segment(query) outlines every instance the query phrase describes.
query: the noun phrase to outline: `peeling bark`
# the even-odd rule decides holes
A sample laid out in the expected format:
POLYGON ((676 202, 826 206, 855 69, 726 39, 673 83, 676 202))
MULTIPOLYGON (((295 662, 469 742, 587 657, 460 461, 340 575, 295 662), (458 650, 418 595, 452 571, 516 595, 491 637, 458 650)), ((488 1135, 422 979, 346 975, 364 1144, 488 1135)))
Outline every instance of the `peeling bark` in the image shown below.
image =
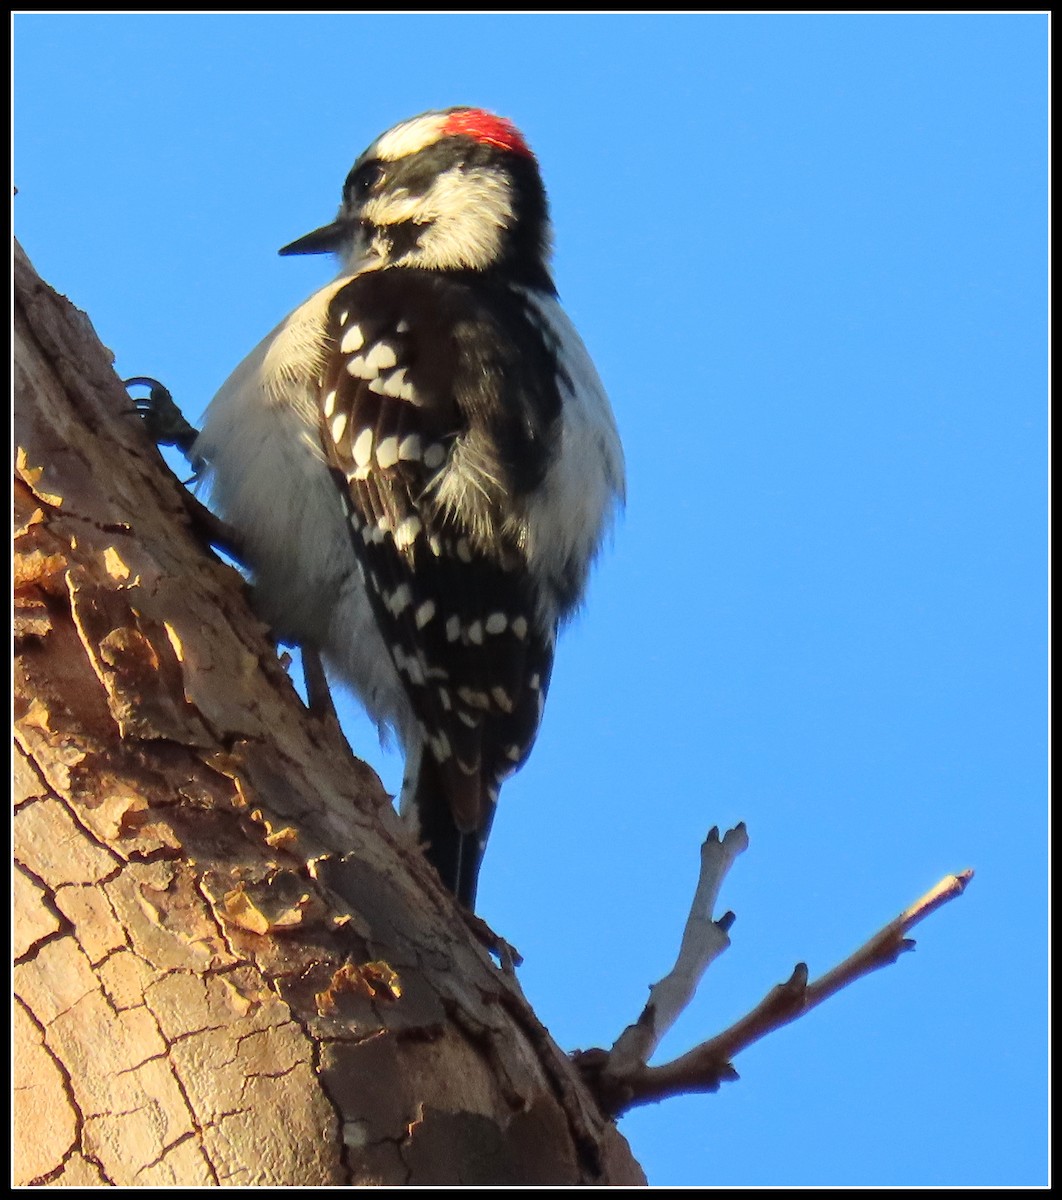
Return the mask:
POLYGON ((410 840, 372 770, 355 760, 334 730, 307 714, 247 601, 242 580, 195 539, 178 486, 142 429, 87 319, 43 283, 16 246, 15 279, 15 968, 16 1004, 15 1182, 73 1185, 643 1184, 644 1177, 614 1125, 602 1116, 577 1072, 530 1011, 513 976, 496 966, 410 840))

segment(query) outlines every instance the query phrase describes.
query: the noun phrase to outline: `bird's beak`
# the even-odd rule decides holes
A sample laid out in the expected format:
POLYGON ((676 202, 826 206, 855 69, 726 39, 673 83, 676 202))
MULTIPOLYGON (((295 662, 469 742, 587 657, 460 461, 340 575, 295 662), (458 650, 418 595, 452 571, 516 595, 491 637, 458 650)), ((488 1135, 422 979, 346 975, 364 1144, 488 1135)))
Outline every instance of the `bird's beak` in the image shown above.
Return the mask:
POLYGON ((349 222, 336 219, 333 223, 314 230, 280 249, 278 253, 283 256, 305 254, 331 253, 338 252, 349 239, 349 222))

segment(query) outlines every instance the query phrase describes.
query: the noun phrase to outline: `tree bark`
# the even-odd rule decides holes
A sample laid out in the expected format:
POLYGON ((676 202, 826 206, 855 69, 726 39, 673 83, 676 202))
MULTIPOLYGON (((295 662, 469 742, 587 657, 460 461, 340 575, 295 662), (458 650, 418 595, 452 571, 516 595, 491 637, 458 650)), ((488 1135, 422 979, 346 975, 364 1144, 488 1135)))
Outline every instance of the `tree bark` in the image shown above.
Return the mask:
POLYGON ((352 758, 340 735, 305 711, 248 600, 243 580, 196 539, 180 489, 142 428, 87 318, 41 281, 15 246, 15 969, 16 1003, 15 1182, 21 1183, 149 1185, 490 1184, 645 1184, 628 1147, 528 1006, 511 971, 499 968, 424 861, 371 769, 352 758))

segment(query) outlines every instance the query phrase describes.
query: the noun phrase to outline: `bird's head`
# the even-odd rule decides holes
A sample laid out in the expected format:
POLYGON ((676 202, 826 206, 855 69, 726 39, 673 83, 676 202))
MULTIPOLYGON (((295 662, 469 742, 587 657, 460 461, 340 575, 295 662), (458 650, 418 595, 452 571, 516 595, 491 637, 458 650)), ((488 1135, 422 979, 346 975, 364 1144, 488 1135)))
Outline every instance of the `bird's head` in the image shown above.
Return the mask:
POLYGON ((402 122, 376 139, 354 164, 345 182, 337 219, 282 248, 281 254, 335 252, 348 270, 416 268, 438 271, 504 272, 508 279, 533 286, 549 286, 550 227, 547 200, 536 159, 521 134, 509 121, 480 108, 458 107, 425 113, 402 122))

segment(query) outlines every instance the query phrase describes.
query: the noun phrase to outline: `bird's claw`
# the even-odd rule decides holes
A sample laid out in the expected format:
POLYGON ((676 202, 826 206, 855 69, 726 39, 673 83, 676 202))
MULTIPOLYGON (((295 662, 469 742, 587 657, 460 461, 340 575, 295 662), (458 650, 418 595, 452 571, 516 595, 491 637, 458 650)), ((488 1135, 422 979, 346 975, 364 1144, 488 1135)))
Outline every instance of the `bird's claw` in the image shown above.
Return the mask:
POLYGON ((135 410, 142 419, 149 434, 157 445, 175 446, 187 457, 199 432, 184 418, 168 389, 158 381, 150 377, 133 377, 122 382, 127 389, 137 386, 149 387, 148 396, 133 397, 135 410))

